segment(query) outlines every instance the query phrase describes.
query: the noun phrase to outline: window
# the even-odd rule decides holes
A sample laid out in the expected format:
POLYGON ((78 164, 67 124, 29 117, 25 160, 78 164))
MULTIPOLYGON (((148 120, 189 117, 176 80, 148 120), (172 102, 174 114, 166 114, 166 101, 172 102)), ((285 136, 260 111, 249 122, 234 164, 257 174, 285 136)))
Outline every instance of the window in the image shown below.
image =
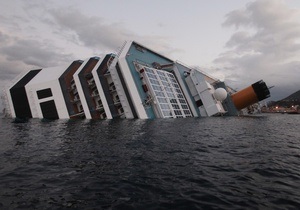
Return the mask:
POLYGON ((83 112, 83 106, 81 105, 79 105, 78 110, 79 112, 83 112))
POLYGON ((57 119, 59 118, 56 106, 54 100, 49 100, 51 101, 48 101, 40 103, 41 110, 43 115, 43 118, 48 119, 57 119))
POLYGON ((172 73, 162 70, 154 69, 144 66, 143 67, 144 71, 146 75, 148 85, 154 94, 153 99, 154 97, 158 104, 157 106, 160 110, 164 118, 168 118, 173 117, 173 118, 192 117, 192 115, 183 94, 177 81, 175 77, 172 73))
POLYGON ((39 90, 37 92, 38 99, 41 99, 53 96, 52 93, 51 89, 49 88, 45 89, 39 90))

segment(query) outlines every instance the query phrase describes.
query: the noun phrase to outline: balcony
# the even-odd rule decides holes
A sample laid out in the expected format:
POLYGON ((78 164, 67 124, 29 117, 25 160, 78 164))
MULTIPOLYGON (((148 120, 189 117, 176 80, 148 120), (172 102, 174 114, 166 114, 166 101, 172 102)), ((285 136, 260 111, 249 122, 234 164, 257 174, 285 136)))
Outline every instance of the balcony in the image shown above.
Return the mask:
POLYGON ((80 101, 80 98, 78 97, 74 97, 74 99, 70 101, 73 103, 76 103, 80 101))
POLYGON ((85 78, 89 79, 93 78, 93 77, 92 73, 87 73, 85 76, 85 78))
POLYGON ((115 85, 113 85, 109 87, 109 91, 111 92, 115 92, 116 90, 116 89, 115 85))
POLYGON ((81 113, 75 113, 77 114, 70 115, 70 119, 71 118, 84 117, 85 115, 85 113, 83 112, 79 112, 81 113))
POLYGON ((89 80, 87 80, 87 82, 89 86, 95 85, 95 82, 93 78, 89 80))
POLYGON ((114 105, 120 105, 121 103, 119 99, 114 99, 113 101, 114 105))
POLYGON ((105 76, 110 76, 111 74, 109 70, 108 69, 104 75, 105 76))
POLYGON ((104 109, 102 104, 96 106, 96 110, 99 110, 97 111, 102 110, 104 109))
POLYGON ((95 97, 99 96, 99 93, 95 92, 94 91, 91 95, 91 97, 95 97))
POLYGON ((78 92, 78 90, 77 89, 73 89, 72 91, 75 96, 78 92))

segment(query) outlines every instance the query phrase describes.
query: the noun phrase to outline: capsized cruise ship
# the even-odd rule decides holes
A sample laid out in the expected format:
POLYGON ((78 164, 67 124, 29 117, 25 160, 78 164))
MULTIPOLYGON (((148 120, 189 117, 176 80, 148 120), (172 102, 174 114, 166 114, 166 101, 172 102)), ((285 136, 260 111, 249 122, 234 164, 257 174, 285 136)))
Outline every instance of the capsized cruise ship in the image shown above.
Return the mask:
POLYGON ((187 66, 177 61, 172 60, 134 41, 127 41, 121 47, 119 52, 100 57, 94 57, 84 60, 77 60, 66 66, 30 70, 18 78, 6 91, 6 111, 10 117, 23 119, 34 118, 59 119, 78 118, 94 119, 133 118, 145 119, 166 118, 207 117, 229 115, 233 116, 241 114, 244 109, 270 96, 269 90, 265 83, 261 80, 238 92, 234 91, 223 82, 209 76, 205 73, 187 66))

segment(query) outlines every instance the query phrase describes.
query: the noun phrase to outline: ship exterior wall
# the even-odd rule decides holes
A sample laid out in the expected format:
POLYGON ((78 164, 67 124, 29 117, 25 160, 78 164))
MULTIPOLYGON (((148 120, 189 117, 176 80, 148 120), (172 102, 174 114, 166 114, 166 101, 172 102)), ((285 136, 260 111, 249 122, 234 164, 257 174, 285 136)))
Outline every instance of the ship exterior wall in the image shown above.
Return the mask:
POLYGON ((104 67, 99 66, 101 67, 97 68, 95 72, 93 72, 93 73, 95 80, 99 93, 101 99, 106 113, 108 119, 116 118, 118 114, 113 102, 109 89, 109 85, 106 78, 105 73, 102 73, 104 72, 100 70, 104 67))
POLYGON ((25 88, 25 86, 42 70, 40 69, 36 70, 32 70, 30 71, 23 77, 11 88, 10 89, 10 93, 12 101, 13 107, 14 112, 12 112, 12 116, 14 114, 16 115, 12 117, 25 118, 32 118, 32 115, 30 107, 29 102, 25 88))
MULTIPOLYGON (((116 67, 117 63, 118 62, 114 63, 113 61, 112 67, 109 68, 109 70, 111 77, 110 85, 114 84, 113 85, 112 87, 114 87, 116 92, 117 92, 118 97, 121 104, 121 106, 118 110, 118 116, 122 118, 126 118, 130 119, 134 118, 134 116, 131 108, 123 86, 122 85, 122 81, 119 75, 116 67), (120 112, 120 109, 124 110, 123 111, 123 113, 120 112)), ((111 86, 110 87, 111 89, 111 86)))
MULTIPOLYGON (((136 98, 136 96, 131 96, 133 95, 129 93, 135 90, 134 89, 135 84, 133 83, 129 83, 129 86, 126 85, 126 76, 128 80, 128 76, 130 79, 130 75, 128 75, 126 71, 125 73, 123 68, 121 73, 121 70, 118 62, 116 66, 116 71, 120 79, 121 84, 125 93, 127 99, 131 110, 133 115, 133 118, 137 118, 144 119, 146 118, 146 114, 145 116, 144 113, 141 113, 144 110, 139 110, 140 112, 137 113, 137 109, 136 109, 138 105, 133 103, 140 101, 140 98, 136 98)), ((120 60, 119 61, 120 63, 120 60)))
POLYGON ((76 72, 74 73, 73 77, 76 87, 78 94, 77 96, 79 101, 81 105, 78 105, 82 108, 78 111, 82 111, 83 109, 84 117, 88 119, 92 119, 88 105, 85 99, 85 96, 83 88, 81 84, 81 82, 79 78, 79 74, 85 67, 88 63, 90 59, 86 59, 76 72))
POLYGON ((105 75, 106 71, 107 73, 108 67, 107 63, 110 58, 113 55, 109 54, 104 57, 104 59, 100 57, 100 61, 97 64, 92 71, 93 77, 95 81, 99 95, 100 98, 102 102, 104 111, 107 119, 112 119, 112 118, 117 116, 117 113, 112 100, 111 96, 109 92, 109 86, 106 79, 105 75))
POLYGON ((229 92, 226 85, 200 71, 191 68, 179 62, 175 62, 170 59, 135 42, 131 41, 123 45, 119 53, 107 55, 103 58, 93 57, 84 61, 78 60, 65 67, 54 67, 29 71, 8 90, 9 95, 8 99, 12 117, 29 118, 47 118, 51 119, 66 118, 106 119, 121 118, 132 118, 149 119, 165 117, 193 117, 217 115, 223 115, 226 109, 227 115, 237 115, 237 110, 231 97, 216 100, 214 92, 216 88, 224 88, 229 92), (165 108, 167 103, 170 109, 165 108), (168 115, 168 111, 173 114, 168 115))
POLYGON ((153 108, 154 107, 144 107, 143 104, 144 101, 147 100, 147 95, 143 88, 143 84, 140 77, 139 73, 135 67, 135 62, 144 65, 151 66, 155 62, 163 64, 168 64, 173 63, 173 61, 155 52, 150 50, 135 42, 127 43, 127 48, 123 50, 120 59, 120 67, 125 79, 125 83, 130 91, 130 95, 134 100, 134 106, 140 118, 148 118, 152 119, 157 117, 153 108))
POLYGON ((83 100, 86 102, 87 108, 87 112, 90 112, 86 115, 91 117, 90 118, 86 117, 89 119, 93 119, 100 118, 100 116, 98 112, 96 110, 96 106, 95 102, 92 97, 91 98, 92 93, 96 87, 95 83, 94 82, 93 77, 91 72, 97 63, 101 61, 98 60, 101 58, 97 57, 92 57, 94 58, 90 58, 86 64, 81 70, 78 74, 78 78, 80 82, 80 86, 84 95, 84 97, 80 99, 83 100))
POLYGON ((43 118, 56 119, 58 118, 65 119, 69 118, 69 114, 66 105, 64 96, 59 82, 59 78, 62 74, 67 68, 69 66, 62 66, 58 67, 54 67, 42 69, 25 87, 27 93, 32 114, 32 118, 43 118), (51 94, 44 94, 44 97, 41 97, 41 92, 46 92, 44 91, 51 92, 51 94), (51 108, 51 112, 50 110, 48 114, 45 110, 44 111, 45 107, 51 108), (55 114, 54 107, 55 107, 57 114, 55 114), (54 102, 48 102, 52 100, 54 102))
POLYGON ((63 95, 64 99, 68 112, 69 116, 75 115, 76 113, 74 107, 74 103, 73 105, 72 100, 75 98, 70 96, 72 95, 71 91, 71 82, 73 79, 73 75, 78 69, 81 65, 83 61, 79 60, 75 61, 73 61, 70 65, 59 78, 59 81, 60 85, 63 95))
POLYGON ((176 62, 175 65, 174 69, 175 74, 178 79, 185 97, 192 112, 195 118, 201 116, 196 104, 194 100, 192 100, 192 95, 189 89, 187 83, 183 80, 185 80, 186 74, 190 73, 191 69, 183 65, 176 62))

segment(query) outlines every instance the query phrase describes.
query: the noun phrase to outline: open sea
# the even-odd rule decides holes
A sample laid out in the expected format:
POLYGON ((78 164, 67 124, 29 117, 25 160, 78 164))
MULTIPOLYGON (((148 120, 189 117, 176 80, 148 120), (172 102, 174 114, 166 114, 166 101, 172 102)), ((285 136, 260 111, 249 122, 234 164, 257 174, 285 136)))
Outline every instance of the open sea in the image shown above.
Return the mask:
POLYGON ((32 119, 25 123, 12 123, 12 119, 0 119, 0 209, 6 210, 13 209, 76 209, 80 210, 89 209, 194 209, 300 209, 300 115, 276 114, 268 114, 258 116, 173 119, 139 120, 61 120, 52 121, 32 119))

